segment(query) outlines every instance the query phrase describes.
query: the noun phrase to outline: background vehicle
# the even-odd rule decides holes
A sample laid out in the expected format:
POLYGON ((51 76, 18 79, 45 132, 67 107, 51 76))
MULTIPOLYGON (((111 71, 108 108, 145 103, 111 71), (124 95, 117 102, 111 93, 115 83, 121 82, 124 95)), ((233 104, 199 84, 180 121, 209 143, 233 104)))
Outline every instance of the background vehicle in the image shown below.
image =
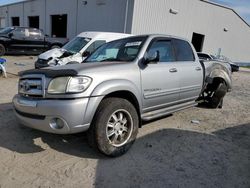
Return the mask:
POLYGON ((0 56, 1 56, 7 53, 16 54, 38 54, 52 48, 59 47, 63 46, 68 40, 63 38, 52 38, 45 35, 44 34, 42 30, 34 28, 22 27, 8 27, 1 30, 0 31, 0 56))
POLYGON ((14 97, 13 101, 17 118, 24 125, 44 131, 59 134, 67 134, 88 131, 89 142, 92 146, 108 156, 118 156, 124 154, 132 145, 136 138, 141 122, 150 120, 196 105, 197 101, 205 101, 212 107, 216 108, 222 105, 223 98, 227 92, 231 90, 231 73, 224 64, 216 63, 201 64, 192 45, 184 39, 162 35, 144 35, 126 38, 107 43, 98 48, 84 63, 52 67, 39 70, 31 70, 20 73, 19 94, 14 97))
POLYGON ((239 66, 231 61, 231 60, 224 56, 215 57, 215 56, 204 53, 199 52, 197 53, 200 60, 211 61, 219 61, 223 63, 228 63, 230 65, 232 73, 233 72, 238 72, 239 70, 239 66))
POLYGON ((128 34, 120 33, 96 32, 83 32, 69 42, 64 46, 62 48, 58 48, 50 50, 38 56, 38 59, 35 64, 35 68, 42 68, 50 66, 63 65, 64 65, 70 62, 80 63, 89 55, 96 49, 107 42, 130 36, 132 36, 128 34))

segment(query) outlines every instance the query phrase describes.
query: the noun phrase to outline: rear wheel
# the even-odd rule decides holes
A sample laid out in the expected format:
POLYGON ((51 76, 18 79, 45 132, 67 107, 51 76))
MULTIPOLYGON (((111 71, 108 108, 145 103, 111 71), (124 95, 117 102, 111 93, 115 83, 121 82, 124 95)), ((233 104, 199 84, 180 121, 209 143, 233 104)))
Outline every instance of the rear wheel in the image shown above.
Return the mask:
POLYGON ((6 52, 5 46, 2 44, 0 44, 0 56, 3 56, 6 52))
POLYGON ((137 112, 135 108, 128 100, 120 98, 107 98, 102 101, 95 115, 94 120, 88 133, 88 138, 90 145, 97 149, 105 155, 115 157, 120 156, 127 152, 135 141, 138 131, 138 127, 139 123, 138 116, 137 112))
POLYGON ((51 49, 60 48, 62 48, 58 45, 53 45, 52 44, 51 49))
POLYGON ((223 81, 221 84, 220 82, 217 88, 214 92, 212 96, 209 101, 209 105, 213 108, 222 108, 223 103, 223 99, 226 94, 227 90, 227 87, 225 83, 223 81))

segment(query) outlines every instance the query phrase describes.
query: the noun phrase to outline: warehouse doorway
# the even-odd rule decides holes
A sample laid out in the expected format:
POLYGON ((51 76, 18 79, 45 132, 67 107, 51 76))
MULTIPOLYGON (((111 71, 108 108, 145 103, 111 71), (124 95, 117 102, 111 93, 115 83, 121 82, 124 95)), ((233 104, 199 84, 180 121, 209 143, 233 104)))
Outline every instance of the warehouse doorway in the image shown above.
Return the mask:
POLYGON ((62 14, 64 15, 51 15, 51 35, 54 37, 61 37, 65 38, 67 35, 67 14, 62 14))
POLYGON ((19 17, 12 17, 12 26, 20 26, 20 21, 19 17))
POLYGON ((29 27, 35 28, 39 29, 39 16, 30 16, 28 17, 29 23, 29 27))
POLYGON ((205 37, 206 36, 198 33, 193 33, 192 42, 193 45, 197 52, 202 52, 203 48, 204 41, 205 37))

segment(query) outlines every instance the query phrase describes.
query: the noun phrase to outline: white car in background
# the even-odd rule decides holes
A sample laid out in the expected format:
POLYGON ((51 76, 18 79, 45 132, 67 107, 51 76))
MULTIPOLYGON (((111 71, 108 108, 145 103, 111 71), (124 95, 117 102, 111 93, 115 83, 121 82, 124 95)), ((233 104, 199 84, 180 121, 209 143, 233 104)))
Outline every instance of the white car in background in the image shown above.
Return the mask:
POLYGON ((108 42, 127 37, 131 36, 133 35, 121 33, 103 32, 83 32, 70 41, 61 48, 55 48, 45 52, 39 55, 37 60, 35 63, 35 68, 38 68, 36 69, 52 66, 65 65, 71 62, 78 63, 80 63, 88 56, 99 47, 104 44, 108 42))

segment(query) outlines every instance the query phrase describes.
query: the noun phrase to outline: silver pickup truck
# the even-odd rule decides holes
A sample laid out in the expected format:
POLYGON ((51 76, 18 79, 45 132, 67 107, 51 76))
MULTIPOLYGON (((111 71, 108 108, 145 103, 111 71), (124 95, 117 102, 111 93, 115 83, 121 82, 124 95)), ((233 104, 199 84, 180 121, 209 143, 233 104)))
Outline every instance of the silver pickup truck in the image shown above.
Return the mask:
POLYGON ((191 107, 202 101, 215 108, 221 107, 223 98, 227 92, 231 90, 231 71, 225 66, 217 62, 200 62, 192 45, 186 39, 162 35, 143 35, 118 40, 105 44, 98 49, 81 64, 74 64, 37 70, 31 70, 20 73, 19 92, 13 99, 16 115, 20 123, 35 129, 58 134, 68 134, 88 131, 89 144, 104 154, 110 156, 119 156, 125 153, 131 146, 135 140, 142 121, 146 121, 161 117, 186 108, 191 107))

